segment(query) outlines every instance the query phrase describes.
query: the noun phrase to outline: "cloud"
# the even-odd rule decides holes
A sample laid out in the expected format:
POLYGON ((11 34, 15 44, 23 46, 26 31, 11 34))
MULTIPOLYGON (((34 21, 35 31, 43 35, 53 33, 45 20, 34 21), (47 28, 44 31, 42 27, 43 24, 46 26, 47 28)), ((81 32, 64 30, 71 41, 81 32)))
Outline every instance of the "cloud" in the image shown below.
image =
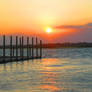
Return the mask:
POLYGON ((91 28, 92 30, 92 23, 87 23, 89 24, 81 25, 63 25, 53 27, 56 29, 85 29, 89 28, 87 29, 91 28))
POLYGON ((67 35, 61 33, 61 35, 60 33, 60 37, 59 35, 57 39, 56 37, 56 42, 92 42, 92 23, 87 23, 89 24, 81 25, 63 25, 54 27, 55 29, 59 29, 60 31, 61 32, 62 32, 62 29, 68 30, 66 31, 70 33, 69 34, 65 34, 67 35), (69 31, 74 30, 71 32, 69 31))
POLYGON ((85 24, 87 25, 85 26, 92 27, 92 23, 87 23, 89 24, 85 24))

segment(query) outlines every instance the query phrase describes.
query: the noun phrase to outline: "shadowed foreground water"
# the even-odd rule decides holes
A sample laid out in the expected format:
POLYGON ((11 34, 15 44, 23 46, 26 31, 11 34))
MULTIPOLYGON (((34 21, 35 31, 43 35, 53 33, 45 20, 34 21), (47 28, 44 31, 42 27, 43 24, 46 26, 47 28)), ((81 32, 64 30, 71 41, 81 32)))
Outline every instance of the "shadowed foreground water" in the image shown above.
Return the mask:
POLYGON ((19 63, 13 62, 15 63, 9 63, 5 65, 0 65, 0 92, 92 92, 92 50, 88 48, 89 49, 83 48, 85 49, 66 49, 44 50, 44 55, 46 58, 35 60, 31 61, 33 60, 22 62, 17 62, 19 63))

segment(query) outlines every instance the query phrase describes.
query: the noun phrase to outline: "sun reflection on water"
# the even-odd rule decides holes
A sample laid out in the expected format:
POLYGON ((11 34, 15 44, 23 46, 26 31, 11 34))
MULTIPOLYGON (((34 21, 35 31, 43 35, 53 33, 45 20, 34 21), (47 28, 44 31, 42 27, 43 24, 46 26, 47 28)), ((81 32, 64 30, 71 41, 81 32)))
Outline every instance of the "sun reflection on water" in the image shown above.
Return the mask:
POLYGON ((53 67, 49 67, 49 66, 54 64, 58 62, 57 61, 56 59, 50 59, 48 60, 44 59, 42 63, 42 68, 41 66, 42 70, 42 71, 39 72, 42 74, 41 79, 42 79, 41 84, 43 85, 40 85, 40 89, 43 90, 47 90, 48 92, 52 92, 60 90, 62 88, 60 88, 56 85, 56 81, 58 77, 58 74, 54 72, 53 71, 53 67))

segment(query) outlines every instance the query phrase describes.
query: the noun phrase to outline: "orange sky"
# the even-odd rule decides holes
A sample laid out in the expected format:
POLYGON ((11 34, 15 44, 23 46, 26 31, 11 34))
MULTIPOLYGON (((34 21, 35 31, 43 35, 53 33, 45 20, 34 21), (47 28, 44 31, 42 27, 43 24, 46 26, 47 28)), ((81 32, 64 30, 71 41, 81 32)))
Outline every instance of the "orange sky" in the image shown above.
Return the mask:
MULTIPOLYGON (((45 29, 48 27, 54 28, 55 26, 64 25, 83 25, 92 22, 92 0, 58 0, 0 0, 0 34, 12 34, 16 33, 31 34, 35 33, 42 34, 46 34, 45 29)), ((60 33, 65 32, 67 33, 65 29, 53 29, 52 35, 53 34, 58 34, 60 31, 60 33)))

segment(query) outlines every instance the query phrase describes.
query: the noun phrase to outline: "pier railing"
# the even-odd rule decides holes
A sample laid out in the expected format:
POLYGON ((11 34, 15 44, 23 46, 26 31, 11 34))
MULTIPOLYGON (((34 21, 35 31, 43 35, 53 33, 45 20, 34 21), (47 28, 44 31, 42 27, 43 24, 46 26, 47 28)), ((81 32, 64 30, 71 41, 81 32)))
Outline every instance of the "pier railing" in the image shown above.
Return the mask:
POLYGON ((13 36, 11 36, 9 37, 9 41, 7 42, 9 42, 7 46, 6 41, 6 36, 4 36, 6 35, 2 36, 2 44, 0 44, 0 53, 1 51, 0 56, 0 63, 4 63, 16 61, 23 61, 21 60, 25 61, 24 60, 34 59, 38 59, 42 58, 42 40, 40 40, 36 37, 37 38, 31 37, 33 38, 27 37, 26 36, 25 40, 23 36, 21 37, 16 36, 15 39, 15 41, 13 41, 13 36))

